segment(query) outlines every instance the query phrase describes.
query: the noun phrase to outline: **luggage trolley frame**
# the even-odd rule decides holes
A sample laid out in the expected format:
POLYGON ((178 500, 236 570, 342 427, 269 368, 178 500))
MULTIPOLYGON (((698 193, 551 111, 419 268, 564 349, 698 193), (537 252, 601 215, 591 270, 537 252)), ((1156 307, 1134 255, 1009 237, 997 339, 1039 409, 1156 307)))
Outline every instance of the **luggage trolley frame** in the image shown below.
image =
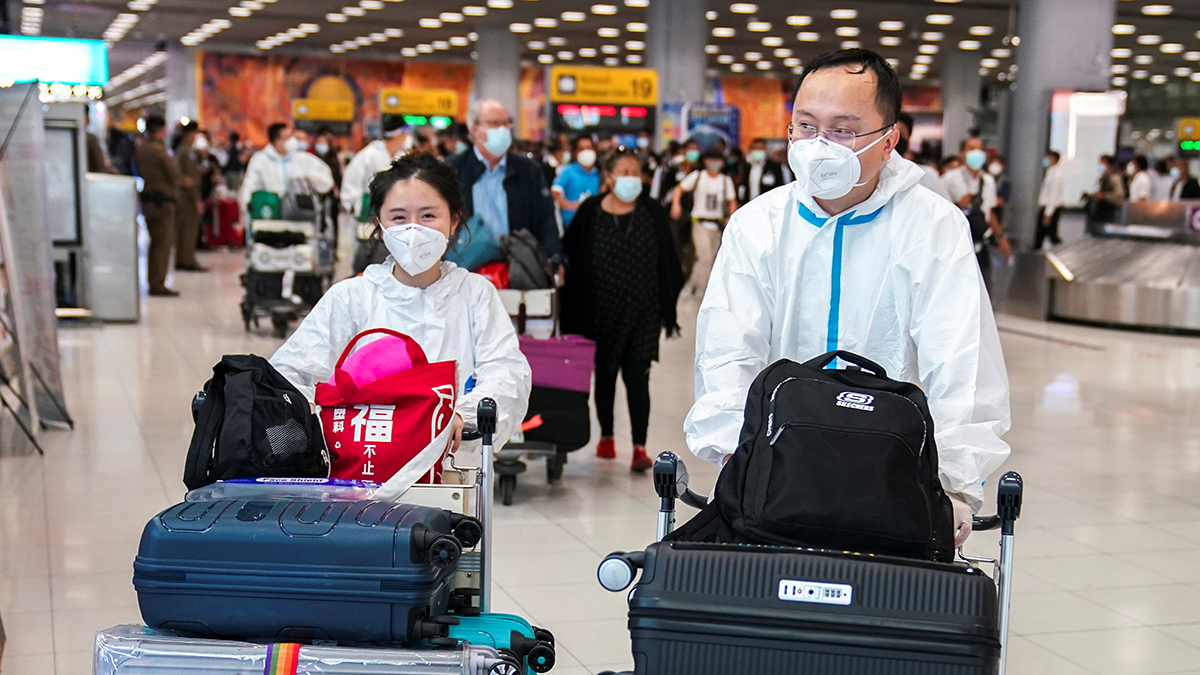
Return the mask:
MULTIPOLYGON (((1005 675, 1008 645, 1014 550, 1014 527, 1022 508, 1023 482, 1019 473, 1009 471, 1000 478, 997 493, 997 513, 991 516, 973 516, 973 531, 1000 530, 1000 555, 998 559, 969 557, 958 551, 959 562, 953 565, 916 562, 912 564, 934 566, 944 570, 957 567, 965 572, 983 576, 977 564, 992 564, 995 587, 995 618, 999 636, 999 656, 989 673, 1005 675)), ((665 545, 662 541, 674 531, 676 502, 680 500, 696 509, 704 509, 708 500, 689 490, 687 469, 681 458, 673 452, 664 452, 656 459, 653 470, 655 489, 661 500, 658 522, 658 543, 644 552, 618 552, 611 554, 602 561, 598 569, 599 583, 607 590, 620 593, 634 584, 639 572, 657 552, 653 548, 665 545)), ((738 545, 706 544, 682 544, 689 547, 703 547, 707 550, 737 552, 782 552, 813 553, 833 557, 844 554, 777 547, 753 547, 738 545)), ((758 671, 763 675, 774 675, 777 671, 768 669, 758 671)), ((630 591, 631 605, 638 589, 630 591)), ((878 563, 888 563, 888 558, 877 558, 878 563)), ((896 559, 897 564, 909 562, 896 559)), ((631 630, 634 623, 631 615, 631 630)))
POLYGON ((320 299, 333 282, 336 245, 336 223, 331 223, 332 210, 327 196, 318 195, 313 198, 317 213, 312 221, 250 220, 247 230, 246 269, 241 278, 244 294, 240 306, 241 314, 246 332, 258 327, 260 318, 270 318, 274 337, 285 338, 291 323, 304 317, 320 299), (280 269, 272 265, 267 269, 256 269, 254 255, 263 246, 285 251, 298 245, 310 246, 311 266, 304 264, 302 269, 280 269))

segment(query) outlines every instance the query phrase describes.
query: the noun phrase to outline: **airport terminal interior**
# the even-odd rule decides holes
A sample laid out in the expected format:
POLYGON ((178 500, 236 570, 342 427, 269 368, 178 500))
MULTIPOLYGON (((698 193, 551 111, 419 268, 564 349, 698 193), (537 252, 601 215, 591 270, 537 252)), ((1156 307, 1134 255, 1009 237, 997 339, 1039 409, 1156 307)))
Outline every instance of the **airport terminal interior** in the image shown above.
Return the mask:
MULTIPOLYGON (((985 477, 979 517, 996 513, 1001 474, 1017 471, 1023 481, 1023 500, 1002 553, 1000 529, 972 532, 953 565, 997 578, 984 665, 921 669, 924 652, 872 644, 900 628, 861 630, 858 654, 873 653, 895 670, 867 670, 865 660, 816 674, 1200 675, 1200 0, 811 0, 810 2, 719 3, 717 0, 481 0, 470 6, 428 0, 0 0, 0 675, 150 675, 159 673, 492 674, 545 671, 529 657, 519 668, 387 666, 386 651, 476 654, 468 644, 376 645, 375 665, 355 665, 353 648, 268 635, 222 635, 244 642, 245 670, 198 637, 187 649, 170 653, 171 632, 151 624, 149 592, 169 574, 135 588, 134 561, 162 512, 185 500, 189 452, 210 399, 194 403, 225 355, 255 354, 269 359, 294 335, 293 363, 325 349, 303 330, 323 320, 335 359, 353 335, 358 307, 341 317, 320 308, 433 293, 440 278, 398 236, 370 236, 393 191, 374 199, 371 178, 406 160, 456 167, 467 211, 463 226, 477 240, 493 236, 493 212, 509 235, 489 258, 459 233, 406 224, 409 233, 433 232, 437 251, 488 279, 472 276, 450 302, 471 304, 474 292, 530 359, 533 396, 521 438, 496 463, 487 538, 462 556, 482 568, 490 610, 553 633, 551 674, 676 673, 651 645, 630 604, 650 596, 648 570, 634 592, 604 589, 597 569, 614 552, 641 552, 661 538, 656 456, 669 450, 686 462, 691 491, 712 496, 720 469, 694 454, 703 361, 756 327, 697 321, 712 304, 750 302, 727 286, 738 247, 822 198, 805 148, 854 166, 842 196, 858 194, 872 166, 911 170, 911 184, 903 188, 972 230, 956 233, 969 284, 987 288, 1007 381, 1010 455, 985 477), (679 292, 675 306, 678 336, 660 332, 656 359, 626 356, 623 380, 604 358, 609 332, 563 339, 580 298, 580 269, 609 280, 627 278, 619 294, 679 292), (799 105, 807 63, 828 52, 857 54, 893 74, 903 95, 901 115, 878 130, 826 126, 799 105), (596 238, 596 247, 627 240, 635 226, 660 227, 605 278, 583 263, 574 226, 596 238), (573 353, 541 371, 534 348, 586 342, 584 364, 573 353), (582 397, 589 421, 572 418, 567 438, 546 437, 567 402, 582 397), (611 430, 596 417, 599 389, 617 388, 611 430), (632 371, 650 362, 648 428, 632 371), (406 290, 361 297, 329 290, 387 283, 406 290), (284 642, 304 643, 291 665, 276 666, 284 642), (612 213, 614 239, 606 244, 598 213, 612 213), (331 649, 327 671, 305 649, 331 649), (584 385, 570 389, 561 382, 584 366, 584 385)), ((854 327, 861 283, 820 281, 820 344, 838 345, 837 302, 844 332, 854 327)), ((792 649, 764 638, 737 646, 750 664, 725 673, 800 673, 760 653, 792 649)), ((826 618, 861 602, 812 607, 783 599, 785 578, 769 574, 764 599, 826 618)), ((331 447, 353 402, 322 403, 320 426, 331 447)), ((913 382, 927 387, 937 424, 939 363, 921 363, 913 382)), ((477 653, 504 665, 526 657, 508 638, 477 653)), ((408 320, 454 330, 431 300, 408 320)), ((987 307, 966 305, 951 321, 974 337, 976 315, 987 307)), ((316 396, 340 396, 346 382, 322 371, 316 396)), ((980 335, 953 345, 974 354, 988 351, 989 323, 980 335)), ((780 299, 812 302, 810 274, 780 299)), ((891 226, 948 231, 927 214, 891 226)), ((432 448, 454 430, 434 414, 432 448)), ((528 397, 530 370, 505 374, 528 397)), ((269 606, 273 583, 246 593, 269 606)), ((468 439, 461 462, 485 463, 468 439)), ((699 512, 681 497, 677 522, 699 512)), ((766 320, 787 327, 790 308, 766 320)), ((750 566, 721 568, 757 580, 750 566)), ((471 502, 490 494, 471 483, 471 502)))

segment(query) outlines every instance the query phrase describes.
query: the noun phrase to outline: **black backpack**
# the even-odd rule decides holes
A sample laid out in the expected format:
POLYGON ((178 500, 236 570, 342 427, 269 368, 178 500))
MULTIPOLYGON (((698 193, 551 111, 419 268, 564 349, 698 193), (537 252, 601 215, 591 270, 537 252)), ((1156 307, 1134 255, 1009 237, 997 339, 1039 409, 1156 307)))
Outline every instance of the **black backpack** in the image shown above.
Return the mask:
MULTIPOLYGON (((933 423, 924 393, 914 384, 889 379, 882 367, 860 356, 837 350, 802 364, 782 359, 761 372, 749 390, 739 447, 719 475, 713 509, 717 516, 715 540, 721 542, 822 548, 950 562, 953 558, 953 508, 939 481, 933 423), (825 369, 836 357, 852 365, 844 370, 825 369)), ((681 538, 695 537, 697 526, 684 525, 681 538)))
POLYGON ((330 462, 318 417, 312 412, 308 400, 262 357, 253 355, 226 355, 213 368, 213 375, 194 403, 196 426, 190 445, 184 476, 185 487, 192 490, 220 481, 238 478, 281 477, 329 477, 330 462))
POLYGON ((509 264, 509 288, 516 290, 533 290, 554 288, 554 271, 549 259, 535 236, 527 230, 515 230, 504 238, 502 245, 506 252, 509 264))

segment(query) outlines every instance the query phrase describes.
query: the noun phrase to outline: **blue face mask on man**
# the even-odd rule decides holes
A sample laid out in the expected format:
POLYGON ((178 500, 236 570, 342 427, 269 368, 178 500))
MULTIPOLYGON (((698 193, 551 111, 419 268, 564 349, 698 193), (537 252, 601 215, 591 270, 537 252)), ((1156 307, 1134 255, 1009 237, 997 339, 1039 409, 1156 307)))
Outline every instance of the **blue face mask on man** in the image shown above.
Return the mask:
POLYGON ((974 149, 967 152, 965 158, 966 165, 973 171, 979 171, 984 165, 987 159, 987 155, 985 151, 981 149, 974 149))
POLYGON ((508 151, 511 146, 512 140, 512 134, 510 129, 506 126, 487 128, 487 137, 483 144, 485 149, 492 155, 498 157, 503 155, 508 151))

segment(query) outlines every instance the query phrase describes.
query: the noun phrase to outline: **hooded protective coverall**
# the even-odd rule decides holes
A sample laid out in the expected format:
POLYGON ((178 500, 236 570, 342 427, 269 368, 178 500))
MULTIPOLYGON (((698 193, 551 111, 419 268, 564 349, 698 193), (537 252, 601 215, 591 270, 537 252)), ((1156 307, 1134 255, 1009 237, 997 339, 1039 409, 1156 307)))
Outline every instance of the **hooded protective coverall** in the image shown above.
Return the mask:
POLYGON ((250 199, 254 192, 261 190, 274 193, 283 196, 287 189, 289 181, 293 179, 307 179, 318 194, 328 193, 335 188, 332 173, 328 166, 317 156, 305 151, 281 155, 271 144, 251 157, 239 190, 238 199, 243 209, 248 208, 250 199))
POLYGON ((802 181, 775 189, 738 210, 731 219, 698 318, 695 369, 696 401, 685 422, 688 445, 698 457, 718 464, 737 448, 749 386, 764 368, 782 357, 802 362, 838 348, 860 354, 884 366, 890 377, 920 385, 927 394, 935 423, 941 483, 948 492, 961 493, 976 512, 983 501, 982 480, 999 467, 1011 450, 1001 438, 1010 425, 1007 377, 995 322, 971 241, 968 225, 959 209, 919 184, 924 174, 918 166, 894 153, 881 169, 879 185, 868 199, 833 219, 802 188, 802 181))
POLYGON ((375 140, 354 155, 343 174, 340 198, 343 209, 359 218, 362 206, 363 196, 369 189, 370 182, 376 173, 386 170, 391 164, 394 158, 388 150, 385 141, 375 140))
POLYGON ((329 381, 341 352, 356 334, 372 328, 391 328, 415 339, 431 362, 456 360, 458 392, 465 392, 467 380, 473 377, 475 382, 472 392, 460 394, 455 409, 470 429, 475 426, 477 403, 486 396, 495 400, 498 408, 497 449, 517 433, 526 413, 531 386, 531 368, 520 350, 516 332, 495 288, 488 281, 449 262, 441 262, 442 277, 424 290, 401 283, 392 275, 393 261, 390 257, 382 264, 370 265, 361 276, 338 282, 326 293, 269 362, 312 402, 316 384, 329 381))

